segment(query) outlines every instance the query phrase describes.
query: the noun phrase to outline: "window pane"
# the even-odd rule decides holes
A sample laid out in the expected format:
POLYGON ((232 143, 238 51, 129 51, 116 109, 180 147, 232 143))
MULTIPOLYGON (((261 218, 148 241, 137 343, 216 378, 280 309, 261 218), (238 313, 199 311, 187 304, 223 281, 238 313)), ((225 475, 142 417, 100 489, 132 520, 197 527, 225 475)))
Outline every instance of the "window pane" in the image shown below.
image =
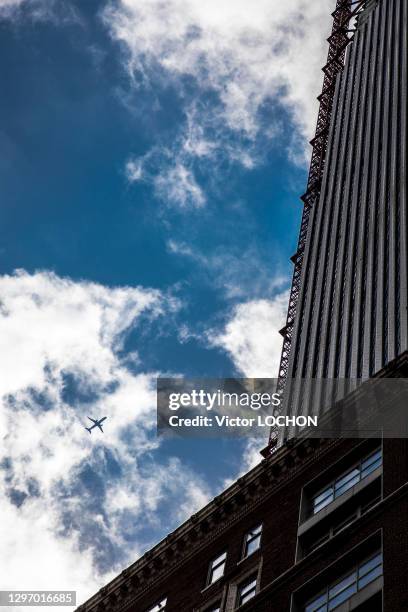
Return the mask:
POLYGON ((333 488, 331 485, 330 487, 326 489, 321 493, 315 497, 314 497, 313 501, 314 505, 317 505, 328 498, 328 497, 332 497, 333 493, 333 488))
POLYGON ((333 501, 333 496, 322 502, 314 508, 313 512, 316 514, 333 501))
POLYGON ((361 589, 374 580, 378 577, 382 575, 383 571, 382 569, 382 565, 375 567, 372 571, 371 571, 363 576, 363 577, 359 579, 358 587, 361 589))
POLYGON ((350 489, 361 480, 359 475, 352 480, 345 484, 340 488, 336 490, 336 494, 335 497, 337 498, 344 494, 346 491, 350 489))
POLYGON ((362 470, 366 469, 366 468, 382 459, 382 452, 380 448, 379 450, 374 453, 362 461, 361 468, 362 466, 362 470))
POLYGON ((251 599, 255 596, 255 589, 252 590, 244 595, 241 596, 240 601, 240 605, 242 605, 251 599))
POLYGON ((211 584, 223 576, 224 572, 227 553, 224 552, 211 562, 208 583, 211 584))
POLYGON ((359 476, 360 472, 359 468, 355 468, 349 471, 349 472, 338 479, 336 481, 335 487, 336 489, 342 486, 347 483, 354 478, 359 476))
POLYGON ((256 592, 256 577, 250 581, 251 582, 246 583, 239 588, 238 605, 242 605, 255 596, 256 592))
POLYGON ((319 612, 322 610, 327 610, 327 591, 321 595, 317 598, 308 604, 305 608, 305 612, 319 612))
POLYGON ((224 562, 220 565, 219 565, 211 570, 210 579, 210 584, 212 584, 213 583, 224 575, 225 562, 224 562))
POLYGON ((335 499, 343 494, 380 466, 382 462, 382 452, 380 448, 379 450, 363 460, 360 465, 352 469, 319 494, 312 498, 312 511, 314 515, 321 510, 335 499))
POLYGON ((357 483, 359 482, 360 478, 360 471, 357 467, 350 472, 335 482, 335 496, 338 497, 357 483))
POLYGON ((357 579, 356 572, 353 572, 345 578, 341 580, 341 581, 337 583, 329 589, 329 600, 333 598, 335 596, 341 591, 350 585, 356 582, 357 579))
POLYGON ((362 470, 367 470, 371 468, 371 470, 375 469, 376 468, 371 466, 377 466, 381 464, 382 460, 382 458, 381 453, 376 453, 375 455, 367 459, 362 462, 362 470))
POLYGON ((260 545, 262 529, 262 525, 258 525, 258 526, 247 533, 245 537, 245 541, 244 556, 247 556, 259 549, 260 545))
POLYGON ((240 605, 242 605, 244 604, 255 596, 255 591, 249 593, 242 597, 241 602, 240 600, 240 605))
POLYGON ((313 513, 316 513, 332 502, 334 498, 333 488, 332 486, 327 489, 322 493, 317 496, 313 499, 313 513))
POLYGON ((343 602, 350 598, 353 594, 357 592, 357 587, 356 583, 354 583, 347 588, 329 602, 328 610, 330 611, 333 610, 339 605, 343 602))
POLYGON ((256 579, 253 579, 251 582, 243 586, 240 591, 242 596, 246 594, 250 591, 256 588, 256 579))
POLYGON ((329 612, 336 609, 339 605, 346 601, 358 591, 383 574, 382 562, 382 552, 378 554, 361 564, 358 569, 354 570, 348 575, 329 587, 328 591, 321 594, 304 608, 304 612, 329 612))
POLYGON ((260 545, 261 535, 258 535, 257 537, 247 542, 246 549, 246 555, 244 556, 247 556, 259 549, 260 545))
POLYGON ((360 565, 358 573, 359 575, 358 587, 361 589, 374 580, 378 577, 382 575, 383 571, 382 562, 382 553, 379 553, 367 561, 360 565))
POLYGON ((382 459, 381 458, 376 461, 368 466, 363 470, 362 471, 361 477, 362 479, 366 477, 371 473, 375 471, 378 467, 380 467, 382 463, 382 459))
POLYGON ((359 566, 359 577, 363 576, 368 572, 379 565, 382 565, 382 553, 380 553, 375 556, 359 566))
POLYGON ((212 562, 212 567, 214 567, 220 564, 226 560, 226 552, 224 552, 212 562))

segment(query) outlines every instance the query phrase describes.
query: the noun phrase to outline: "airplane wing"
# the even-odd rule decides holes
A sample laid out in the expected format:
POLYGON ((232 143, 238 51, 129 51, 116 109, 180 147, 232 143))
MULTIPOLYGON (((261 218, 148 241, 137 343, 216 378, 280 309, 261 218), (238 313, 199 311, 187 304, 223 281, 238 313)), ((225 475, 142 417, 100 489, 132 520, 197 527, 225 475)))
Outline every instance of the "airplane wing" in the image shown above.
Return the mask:
POLYGON ((97 420, 94 419, 88 416, 87 418, 92 422, 95 424, 97 424, 97 420))
POLYGON ((103 430, 101 423, 99 423, 101 422, 97 423, 97 425, 101 431, 103 433, 104 433, 103 430))

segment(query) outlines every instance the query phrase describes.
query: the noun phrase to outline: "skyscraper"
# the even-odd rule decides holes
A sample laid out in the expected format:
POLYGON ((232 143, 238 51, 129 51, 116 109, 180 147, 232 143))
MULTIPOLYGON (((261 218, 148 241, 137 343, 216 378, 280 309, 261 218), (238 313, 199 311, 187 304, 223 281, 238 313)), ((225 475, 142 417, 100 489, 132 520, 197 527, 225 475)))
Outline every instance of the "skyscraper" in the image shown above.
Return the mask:
MULTIPOLYGON (((301 259, 300 283, 294 277, 296 313, 292 307, 283 336, 290 339, 289 362, 282 361, 282 376, 353 378, 372 376, 390 361, 408 348, 407 305, 407 229, 405 181, 406 175, 406 131, 407 49, 406 2, 399 0, 370 0, 365 3, 351 3, 361 6, 351 44, 348 46, 344 69, 338 67, 336 78, 327 84, 333 88, 333 100, 320 99, 326 108, 327 126, 318 126, 316 137, 311 143, 321 152, 320 159, 323 170, 319 176, 311 165, 311 175, 317 183, 308 185, 304 200, 307 229, 302 228, 307 237, 301 236, 298 252, 294 255, 295 265, 301 259)), ((343 38, 330 42, 338 56, 329 59, 325 74, 341 55, 349 27, 336 24, 334 32, 343 33, 343 38)), ((339 2, 335 14, 346 11, 347 2, 339 2)))
MULTIPOLYGON (((84 612, 250 612, 291 612, 366 611, 407 612, 406 570, 408 559, 408 444, 406 440, 294 439, 268 453, 262 462, 127 569, 80 608, 84 612)), ((406 158, 407 0, 338 0, 331 34, 317 127, 303 211, 298 248, 292 259, 295 266, 279 375, 282 389, 290 378, 366 378, 376 376, 407 376, 408 371, 406 158)))

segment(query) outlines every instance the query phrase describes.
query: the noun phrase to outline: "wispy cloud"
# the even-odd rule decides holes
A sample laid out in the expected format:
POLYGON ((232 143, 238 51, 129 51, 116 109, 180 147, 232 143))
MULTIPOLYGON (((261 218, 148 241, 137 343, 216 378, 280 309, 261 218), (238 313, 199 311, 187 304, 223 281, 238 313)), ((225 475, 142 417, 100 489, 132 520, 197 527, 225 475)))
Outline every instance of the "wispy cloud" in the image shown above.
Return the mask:
POLYGON ((203 280, 222 292, 223 296, 230 300, 242 300, 251 295, 251 299, 269 297, 276 293, 276 290, 281 288, 287 284, 288 280, 284 275, 272 274, 266 256, 262 254, 255 244, 246 245, 238 243, 234 249, 228 248, 225 245, 203 252, 198 248, 184 242, 171 239, 167 242, 167 250, 174 255, 187 258, 198 265, 198 271, 195 275, 199 274, 203 280))
POLYGON ((71 2, 64 0, 0 0, 0 19, 7 19, 18 20, 28 16, 30 20, 37 21, 49 21, 55 24, 80 23, 81 20, 78 12, 71 2))
POLYGON ((209 495, 208 487, 197 475, 174 459, 161 459, 151 454, 159 445, 155 435, 155 372, 145 372, 137 358, 130 361, 138 367, 132 369, 123 354, 124 343, 129 333, 143 323, 145 330, 149 320, 165 316, 177 307, 173 299, 155 290, 138 287, 109 288, 93 283, 65 279, 48 272, 29 274, 23 271, 13 275, 0 277, 0 333, 2 348, 0 355, 1 380, 0 385, 0 483, 1 542, 0 566, 8 568, 3 580, 3 588, 77 589, 80 600, 91 594, 127 563, 134 561, 143 549, 152 543, 153 531, 169 529, 205 502, 209 495), (108 416, 104 434, 89 435, 84 428, 88 416, 108 416))
POLYGON ((214 329, 208 332, 207 337, 210 345, 218 347, 227 352, 233 362, 238 373, 245 377, 257 377, 262 378, 277 377, 282 343, 278 331, 283 326, 287 308, 288 292, 278 294, 272 299, 253 300, 238 304, 233 308, 223 329, 214 329))
MULTIPOLYGON (((214 164, 221 159, 251 168, 259 161, 261 151, 267 141, 273 141, 277 132, 276 105, 282 105, 291 120, 292 139, 291 156, 297 155, 312 134, 317 107, 314 99, 318 92, 320 81, 320 68, 324 58, 333 0, 290 0, 272 3, 268 0, 260 0, 255 4, 249 4, 243 0, 209 0, 205 3, 198 0, 111 0, 104 12, 104 20, 114 40, 121 42, 125 64, 134 87, 160 88, 169 83, 176 84, 180 94, 179 102, 185 117, 177 134, 170 134, 171 142, 159 145, 152 157, 159 162, 154 173, 169 175, 173 160, 175 168, 183 167, 190 178, 185 184, 188 201, 191 192, 196 163, 202 172, 203 162, 214 164)), ((170 189, 167 196, 170 202, 185 206, 185 200, 170 189)), ((148 158, 139 161, 139 169, 153 162, 149 153, 148 158)), ((140 179, 140 172, 132 175, 134 179, 140 179)), ((184 187, 181 179, 180 190, 184 187)))
POLYGON ((166 149, 158 150, 155 149, 144 157, 136 159, 129 159, 126 165, 126 173, 127 177, 130 182, 142 181, 152 184, 157 198, 162 201, 173 204, 181 208, 201 208, 206 202, 206 197, 202 189, 198 184, 191 168, 184 164, 182 156, 175 162, 170 151, 166 149), (160 159, 159 164, 162 169, 158 174, 156 171, 158 159, 160 159))
MULTIPOLYGON (((164 203, 184 209, 199 208, 207 204, 207 195, 203 187, 198 182, 196 175, 200 174, 205 177, 206 190, 215 184, 222 171, 225 175, 234 163, 247 170, 252 170, 260 160, 265 145, 254 142, 249 138, 242 138, 234 131, 226 127, 215 109, 196 101, 188 103, 185 108, 186 118, 176 135, 172 135, 171 143, 155 145, 142 157, 130 157, 126 164, 126 175, 129 182, 145 182, 152 185, 156 197, 164 203)), ((269 137, 278 133, 279 128, 277 124, 268 128, 269 137)))

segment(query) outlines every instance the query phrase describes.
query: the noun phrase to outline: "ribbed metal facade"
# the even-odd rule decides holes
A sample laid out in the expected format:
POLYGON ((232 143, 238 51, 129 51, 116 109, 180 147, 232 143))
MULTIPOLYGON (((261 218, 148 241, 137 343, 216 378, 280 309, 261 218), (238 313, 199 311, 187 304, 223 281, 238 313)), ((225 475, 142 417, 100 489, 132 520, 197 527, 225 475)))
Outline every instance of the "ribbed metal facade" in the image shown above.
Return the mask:
POLYGON ((349 45, 344 69, 337 78, 323 179, 319 199, 311 211, 301 276, 301 284, 290 352, 287 378, 366 378, 371 376, 408 347, 407 300, 407 248, 408 236, 406 203, 407 73, 407 0, 368 0, 364 11, 359 14, 353 42, 349 45))

